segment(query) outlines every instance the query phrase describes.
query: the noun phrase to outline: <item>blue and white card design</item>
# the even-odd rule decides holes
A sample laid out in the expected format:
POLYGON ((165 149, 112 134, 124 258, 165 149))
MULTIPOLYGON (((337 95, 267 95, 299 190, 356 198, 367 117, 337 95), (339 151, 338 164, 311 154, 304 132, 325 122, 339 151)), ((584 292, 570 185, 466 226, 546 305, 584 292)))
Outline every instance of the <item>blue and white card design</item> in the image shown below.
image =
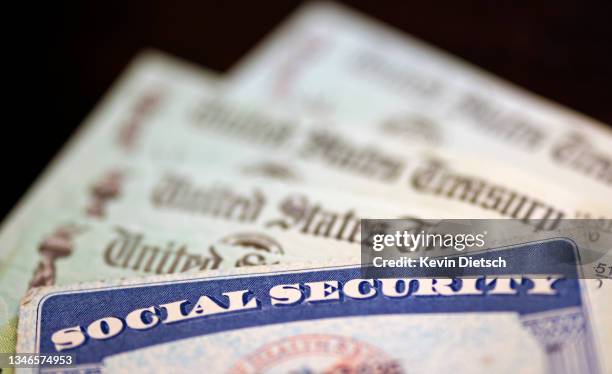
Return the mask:
POLYGON ((562 373, 596 373, 602 370, 592 332, 593 328, 578 273, 560 276, 546 259, 548 255, 576 256, 576 249, 568 240, 551 240, 471 256, 477 258, 504 255, 510 264, 525 263, 512 258, 528 259, 529 275, 507 276, 524 273, 526 269, 496 269, 485 276, 451 279, 419 278, 414 269, 406 269, 402 277, 367 280, 359 266, 338 266, 291 270, 271 267, 252 273, 253 268, 199 278, 167 277, 142 281, 134 280, 35 290, 23 301, 19 325, 18 352, 73 353, 80 368, 99 370, 105 364, 114 369, 172 367, 180 361, 178 369, 193 370, 205 363, 215 371, 243 373, 272 371, 323 372, 347 367, 353 370, 385 369, 394 372, 421 371, 476 371, 507 372, 514 371, 562 373))

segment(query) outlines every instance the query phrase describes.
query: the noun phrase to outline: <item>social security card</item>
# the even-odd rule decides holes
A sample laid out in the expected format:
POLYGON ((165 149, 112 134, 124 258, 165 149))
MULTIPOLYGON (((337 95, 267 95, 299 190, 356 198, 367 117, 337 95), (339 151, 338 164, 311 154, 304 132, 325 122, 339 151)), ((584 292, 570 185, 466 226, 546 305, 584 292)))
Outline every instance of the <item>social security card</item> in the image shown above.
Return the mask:
POLYGON ((134 280, 35 290, 23 301, 19 325, 18 353, 70 353, 75 355, 76 369, 102 370, 103 366, 147 369, 175 367, 190 371, 205 363, 214 372, 314 372, 346 368, 363 372, 378 370, 384 372, 431 371, 454 370, 464 372, 488 370, 495 372, 525 371, 565 373, 596 373, 602 370, 589 313, 577 267, 574 274, 559 275, 548 256, 577 258, 576 246, 566 240, 550 240, 471 255, 476 259, 503 254, 512 265, 512 258, 529 258, 530 274, 524 274, 524 269, 489 269, 490 273, 479 276, 451 278, 421 278, 416 270, 409 269, 393 278, 366 278, 360 266, 321 266, 317 268, 270 268, 245 269, 197 278, 163 278, 140 281, 134 280))

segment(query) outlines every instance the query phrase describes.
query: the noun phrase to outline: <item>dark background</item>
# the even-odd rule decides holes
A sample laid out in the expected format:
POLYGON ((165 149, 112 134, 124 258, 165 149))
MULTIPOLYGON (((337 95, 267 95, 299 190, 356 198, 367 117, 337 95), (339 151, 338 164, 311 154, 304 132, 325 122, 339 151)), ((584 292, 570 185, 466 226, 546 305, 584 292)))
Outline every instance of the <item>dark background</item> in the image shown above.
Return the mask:
MULTIPOLYGON (((4 16, 15 20, 17 25, 4 33, 17 47, 7 58, 18 66, 6 72, 18 80, 17 88, 8 92, 16 103, 26 106, 14 119, 3 125, 3 145, 0 150, 4 168, 0 217, 4 216, 23 194, 135 54, 144 47, 154 47, 220 72, 226 71, 299 5, 299 1, 195 1, 191 2, 163 1, 127 1, 118 3, 77 1, 70 3, 51 2, 47 5, 28 4, 29 8, 19 16, 7 11, 4 16)), ((612 125, 612 104, 609 93, 612 82, 612 6, 610 2, 561 2, 447 1, 343 1, 359 10, 440 47, 521 86, 612 125)))

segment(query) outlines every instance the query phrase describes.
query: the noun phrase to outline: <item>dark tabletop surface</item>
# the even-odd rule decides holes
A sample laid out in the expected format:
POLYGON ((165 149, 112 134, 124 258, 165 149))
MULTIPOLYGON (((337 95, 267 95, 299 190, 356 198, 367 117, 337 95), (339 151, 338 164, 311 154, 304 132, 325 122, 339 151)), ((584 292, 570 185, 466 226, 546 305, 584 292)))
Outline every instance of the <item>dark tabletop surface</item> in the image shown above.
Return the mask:
MULTIPOLYGON (((69 3, 50 2, 46 5, 32 5, 18 21, 18 27, 7 34, 19 46, 14 54, 19 75, 27 76, 15 99, 26 102, 31 109, 18 122, 4 128, 5 146, 0 149, 0 155, 5 161, 5 174, 9 179, 3 183, 0 216, 4 216, 18 200, 136 53, 146 47, 154 47, 220 72, 226 71, 299 5, 299 1, 194 1, 190 2, 162 1, 89 2, 89 0, 69 3)), ((352 7, 390 24, 532 91, 612 125, 612 106, 608 93, 612 84, 612 2, 558 2, 460 1, 373 1, 343 1, 352 7)))

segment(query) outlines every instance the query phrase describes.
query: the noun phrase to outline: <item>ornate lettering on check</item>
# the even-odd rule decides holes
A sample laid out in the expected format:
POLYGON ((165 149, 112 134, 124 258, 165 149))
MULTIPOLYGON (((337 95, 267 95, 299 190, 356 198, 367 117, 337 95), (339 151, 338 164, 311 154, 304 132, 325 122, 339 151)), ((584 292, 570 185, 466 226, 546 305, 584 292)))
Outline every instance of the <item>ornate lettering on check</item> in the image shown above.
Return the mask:
POLYGON ((528 150, 536 150, 546 138, 546 132, 531 118, 522 113, 501 106, 491 101, 480 95, 468 93, 462 96, 455 106, 456 113, 473 125, 478 130, 500 139, 506 142, 528 150))
POLYGON ((81 231, 79 227, 67 225, 69 226, 62 226, 57 229, 50 235, 43 239, 39 247, 40 260, 31 280, 29 284, 30 289, 31 287, 50 286, 54 284, 56 275, 55 261, 59 258, 70 256, 74 250, 73 235, 81 231))
POLYGON ((382 151, 374 146, 355 144, 347 139, 342 138, 340 134, 336 134, 326 131, 315 130, 309 133, 307 141, 300 150, 300 156, 305 159, 315 159, 320 161, 329 166, 366 177, 380 180, 385 182, 396 180, 404 168, 404 161, 399 157, 390 155, 382 151))
POLYGON ((258 233, 237 233, 228 235, 213 243, 206 244, 201 248, 191 248, 188 244, 177 241, 156 241, 146 237, 143 233, 118 226, 114 228, 115 237, 107 244, 104 253, 104 261, 108 266, 132 270, 138 272, 152 274, 173 274, 194 271, 214 270, 219 268, 224 260, 222 253, 223 246, 231 246, 240 248, 245 251, 235 263, 235 267, 262 265, 271 264, 270 256, 282 256, 284 252, 281 245, 271 237, 258 233))
POLYGON ((421 70, 417 70, 414 66, 408 67, 391 60, 386 56, 382 55, 371 50, 361 50, 350 57, 352 67, 363 77, 372 78, 386 88, 390 88, 395 91, 401 94, 410 94, 429 99, 430 100, 442 94, 444 90, 442 82, 436 79, 431 75, 421 70))
POLYGON ((191 253, 186 244, 176 243, 172 241, 161 243, 157 243, 145 240, 144 234, 116 226, 115 231, 117 235, 107 246, 104 252, 104 260, 107 265, 131 270, 144 273, 171 274, 192 271, 212 270, 218 268, 223 258, 212 247, 208 248, 208 254, 191 253))
POLYGON ((117 170, 111 170, 100 180, 92 186, 90 196, 91 194, 91 199, 87 208, 86 211, 88 215, 101 218, 105 216, 105 208, 109 201, 118 197, 121 192, 123 177, 123 173, 117 170))
POLYGON ((265 223, 266 227, 277 227, 286 230, 293 230, 302 234, 311 235, 317 237, 331 238, 348 242, 353 243, 359 242, 361 231, 360 219, 352 209, 344 212, 337 212, 332 210, 326 209, 321 205, 315 202, 311 202, 305 195, 291 195, 281 201, 279 211, 284 215, 279 218, 270 220, 265 223))
POLYGON ((577 133, 572 133, 565 137, 557 144, 553 147, 551 155, 554 161, 566 167, 570 168, 591 178, 612 187, 612 154, 608 155, 594 148, 586 138, 577 133))
POLYGON ((402 115, 389 118, 385 120, 378 125, 379 130, 386 135, 398 138, 402 140, 422 142, 426 144, 439 145, 443 144, 443 132, 437 122, 422 114, 408 113, 402 115))
POLYGON ((267 344, 237 362, 228 370, 228 374, 240 374, 268 372, 276 369, 283 372, 298 373, 377 373, 399 374, 404 372, 398 361, 390 358, 388 354, 372 345, 353 338, 339 335, 321 334, 310 334, 289 337, 267 344))
POLYGON ((133 149, 140 135, 144 123, 152 114, 159 105, 162 97, 162 94, 160 90, 155 89, 144 93, 138 97, 132 107, 128 116, 120 126, 118 136, 118 143, 123 149, 128 151, 133 149))
POLYGON ((505 217, 523 220, 528 223, 532 220, 538 225, 536 229, 554 229, 565 215, 564 211, 540 201, 535 198, 473 176, 456 173, 440 160, 430 159, 413 173, 410 181, 413 188, 418 192, 442 196, 467 203, 488 210, 494 211, 505 217))
POLYGON ((242 139, 254 144, 258 144, 273 147, 280 147, 286 144, 290 139, 293 134, 296 124, 287 120, 274 118, 263 114, 253 110, 242 110, 235 106, 231 106, 220 100, 202 100, 194 110, 192 118, 192 125, 197 128, 235 139, 242 139))
POLYGON ((188 177, 174 174, 166 174, 154 188, 151 197, 151 202, 154 207, 162 209, 169 209, 189 213, 193 213, 240 222, 255 222, 258 218, 266 200, 260 189, 255 189, 249 194, 243 194, 233 191, 230 187, 219 185, 212 185, 206 186, 194 184, 188 177))

